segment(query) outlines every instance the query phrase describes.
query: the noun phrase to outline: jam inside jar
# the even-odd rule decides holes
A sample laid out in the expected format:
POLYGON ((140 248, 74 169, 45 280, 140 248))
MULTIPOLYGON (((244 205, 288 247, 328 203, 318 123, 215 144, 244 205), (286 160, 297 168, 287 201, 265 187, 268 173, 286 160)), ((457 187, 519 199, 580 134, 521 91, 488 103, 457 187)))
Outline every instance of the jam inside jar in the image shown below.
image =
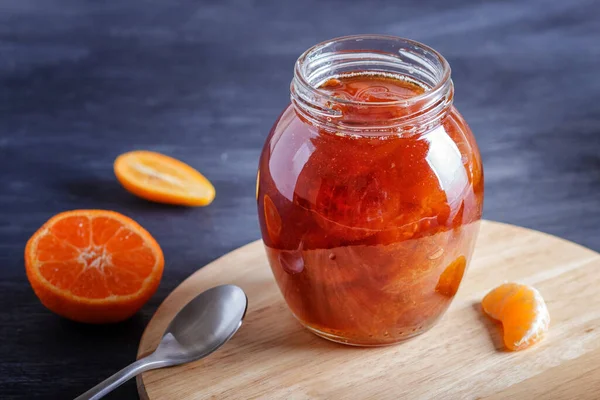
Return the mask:
POLYGON ((483 193, 483 172, 479 153, 472 132, 452 104, 453 88, 448 63, 439 53, 419 43, 401 38, 378 36, 355 36, 336 39, 314 46, 298 58, 291 87, 291 103, 274 124, 260 157, 257 187, 258 214, 267 256, 277 283, 291 311, 302 324, 318 335, 342 343, 365 346, 392 344, 423 332, 432 326, 446 310, 457 291, 473 252, 482 211, 483 193))

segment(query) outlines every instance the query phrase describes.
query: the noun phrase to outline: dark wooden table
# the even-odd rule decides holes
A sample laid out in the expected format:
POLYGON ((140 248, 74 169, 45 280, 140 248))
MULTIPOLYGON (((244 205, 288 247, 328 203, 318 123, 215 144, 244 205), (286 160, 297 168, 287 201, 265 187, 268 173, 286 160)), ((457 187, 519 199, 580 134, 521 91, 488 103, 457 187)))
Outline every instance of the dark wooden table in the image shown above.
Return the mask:
MULTIPOLYGON (((189 274, 219 256, 259 237, 255 207, 255 177, 259 151, 274 119, 287 102, 294 59, 312 44, 332 37, 357 33, 381 33, 408 37, 427 43, 445 54, 453 68, 457 104, 477 136, 485 164, 486 182, 485 217, 541 230, 600 250, 600 23, 600 2, 592 0, 554 1, 374 1, 364 2, 334 1, 161 1, 3 0, 0 7, 0 398, 70 399, 133 360, 143 328, 164 297, 189 274), (54 213, 73 208, 107 208, 130 215, 154 234, 164 249, 167 262, 161 288, 140 313, 127 322, 110 326, 89 326, 66 321, 47 311, 36 299, 25 277, 22 252, 27 238, 54 213), (112 162, 119 153, 134 149, 152 149, 180 158, 201 170, 215 185, 218 197, 210 207, 195 210, 148 204, 127 194, 113 177, 112 162)), ((136 398, 135 385, 131 381, 108 398, 136 398)))

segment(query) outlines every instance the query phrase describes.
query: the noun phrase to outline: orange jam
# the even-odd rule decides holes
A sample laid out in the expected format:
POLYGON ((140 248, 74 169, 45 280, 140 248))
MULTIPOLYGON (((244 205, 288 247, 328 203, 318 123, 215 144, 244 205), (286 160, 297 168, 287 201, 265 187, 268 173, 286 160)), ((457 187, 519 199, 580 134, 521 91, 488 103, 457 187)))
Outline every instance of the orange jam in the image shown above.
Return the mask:
MULTIPOLYGON (((260 224, 268 258, 276 280, 289 307, 298 320, 312 331, 331 340, 358 345, 379 345, 395 343, 426 330, 443 314, 457 291, 472 253, 482 212, 483 180, 480 157, 471 131, 454 107, 450 106, 443 117, 429 129, 414 133, 344 131, 309 118, 294 105, 289 105, 275 124, 260 157, 258 185, 258 207, 260 224)), ((415 98, 431 89, 404 76, 381 75, 356 71, 331 78, 318 86, 320 93, 329 96, 335 104, 331 108, 340 112, 336 124, 386 121, 412 112, 399 100, 415 98), (375 109, 368 107, 375 102, 384 105, 375 109)))

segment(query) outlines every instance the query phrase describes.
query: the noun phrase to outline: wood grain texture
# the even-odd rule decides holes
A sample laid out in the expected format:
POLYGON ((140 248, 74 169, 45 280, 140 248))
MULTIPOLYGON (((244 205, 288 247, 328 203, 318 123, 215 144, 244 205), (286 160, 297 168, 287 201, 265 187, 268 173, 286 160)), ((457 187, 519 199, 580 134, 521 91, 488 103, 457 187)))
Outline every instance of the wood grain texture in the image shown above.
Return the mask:
MULTIPOLYGON (((289 85, 297 56, 317 42, 341 35, 368 33, 392 34, 419 40, 439 50, 449 60, 456 89, 455 102, 476 135, 484 163, 486 179, 485 217, 558 235, 600 252, 600 116, 597 103, 600 91, 599 0, 433 0, 303 1, 271 0, 137 0, 115 1, 79 0, 4 0, 0 1, 0 275, 0 399, 59 399, 75 397, 133 360, 145 325, 164 298, 190 274, 223 254, 260 237, 256 215, 255 182, 258 154, 274 120, 289 101, 289 85), (26 281, 22 252, 28 237, 52 215, 73 208, 105 208, 119 211, 137 220, 156 237, 165 252, 165 275, 156 296, 135 316, 121 325, 89 326, 64 321, 44 309, 26 281), (153 205, 125 193, 112 174, 112 162, 119 153, 136 149, 156 150, 181 159, 201 171, 214 183, 218 196, 208 208, 194 210, 153 205)), ((110 400, 136 398, 135 384, 129 382, 110 396, 110 400)))
POLYGON ((241 399, 393 399, 404 398, 437 399, 598 399, 600 394, 600 274, 600 254, 570 242, 538 232, 505 224, 484 221, 472 264, 454 301, 444 318, 427 333, 398 345, 381 348, 357 348, 331 343, 308 332, 290 315, 273 279, 261 242, 257 241, 232 252, 201 269, 181 284, 162 304, 146 329, 139 347, 139 357, 148 354, 156 347, 166 327, 176 312, 201 291, 222 283, 234 283, 246 290, 249 300, 249 309, 243 326, 233 339, 220 350, 204 360, 178 367, 148 372, 137 379, 141 398, 186 400, 216 398, 241 399), (534 285, 544 296, 552 318, 549 334, 540 344, 522 352, 508 352, 503 349, 500 326, 485 316, 480 307, 481 298, 491 289, 506 280, 534 285))

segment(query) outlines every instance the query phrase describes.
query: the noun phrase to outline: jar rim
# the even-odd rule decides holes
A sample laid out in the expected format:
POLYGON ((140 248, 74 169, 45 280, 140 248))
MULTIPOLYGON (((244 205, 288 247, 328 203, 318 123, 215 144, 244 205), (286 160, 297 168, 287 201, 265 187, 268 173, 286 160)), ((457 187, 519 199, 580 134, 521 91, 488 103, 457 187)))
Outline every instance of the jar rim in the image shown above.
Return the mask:
POLYGON ((451 69, 447 60, 436 50, 420 42, 413 40, 401 37, 389 35, 369 34, 358 34, 338 37, 326 40, 314 45, 301 54, 295 63, 294 72, 294 79, 300 83, 304 90, 308 91, 325 98, 329 98, 337 103, 360 106, 383 106, 406 105, 426 101, 429 99, 441 96, 448 90, 448 86, 451 85, 451 69), (435 85, 429 88, 422 93, 405 99, 377 102, 377 103, 341 98, 332 95, 328 92, 312 85, 306 78, 302 68, 309 59, 311 55, 328 46, 338 43, 353 41, 363 41, 365 40, 378 40, 393 41, 399 43, 404 43, 415 47, 434 56, 441 70, 441 75, 437 77, 435 85))

